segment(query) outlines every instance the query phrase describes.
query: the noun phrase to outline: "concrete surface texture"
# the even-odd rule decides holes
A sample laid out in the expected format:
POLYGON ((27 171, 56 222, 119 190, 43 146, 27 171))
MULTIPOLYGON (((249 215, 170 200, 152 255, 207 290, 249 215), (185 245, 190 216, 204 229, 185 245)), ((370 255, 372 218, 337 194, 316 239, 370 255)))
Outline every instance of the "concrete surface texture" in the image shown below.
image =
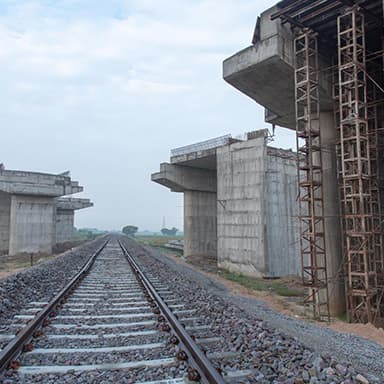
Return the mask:
POLYGON ((237 143, 217 149, 218 197, 218 266, 225 269, 250 275, 261 276, 265 270, 265 243, 263 217, 264 191, 263 182, 264 184, 265 152, 264 137, 262 134, 259 138, 247 141, 243 143, 237 143))
POLYGON ((272 122, 282 126, 294 128, 295 124, 294 117, 289 113, 294 107, 294 94, 293 90, 294 84, 293 57, 292 34, 288 25, 282 25, 279 20, 271 21, 270 16, 276 9, 272 8, 263 13, 260 17, 260 22, 257 27, 259 30, 259 38, 255 45, 246 48, 225 60, 223 64, 223 77, 230 84, 262 105, 267 106, 276 116, 272 122))
POLYGON ((0 253, 12 255, 23 253, 50 253, 56 241, 56 234, 59 232, 59 237, 69 238, 69 232, 73 232, 73 211, 93 204, 87 199, 62 199, 56 200, 57 197, 80 192, 84 189, 77 181, 72 181, 69 175, 65 174, 59 175, 2 169, 0 171, 0 253), (60 217, 63 211, 72 211, 72 217, 66 216, 65 220, 59 219, 60 223, 57 230, 57 209, 60 217), (64 231, 61 236, 60 231, 64 231))
POLYGON ((55 215, 56 222, 55 223, 55 242, 58 244, 67 242, 73 240, 74 230, 74 211, 77 210, 92 207, 93 203, 89 199, 71 198, 57 198, 55 201, 56 214, 55 215))
MULTIPOLYGON (((294 37, 288 23, 284 24, 279 19, 271 20, 271 16, 278 8, 273 7, 260 14, 260 19, 256 26, 255 38, 252 45, 240 51, 227 59, 223 63, 223 77, 228 83, 266 108, 266 120, 275 124, 292 129, 296 129, 295 108, 294 60, 293 41, 294 37)), ((330 280, 330 290, 331 296, 330 305, 331 313, 336 314, 342 312, 345 307, 344 302, 343 284, 338 277, 342 255, 340 248, 340 222, 338 216, 338 200, 335 146, 336 129, 333 118, 332 89, 330 66, 325 56, 319 56, 319 93, 321 113, 320 118, 322 149, 323 188, 325 223, 325 241, 327 253, 327 269, 330 280)), ((282 237, 286 232, 279 231, 282 237)), ((281 189, 279 193, 285 192, 281 189)))
POLYGON ((51 252, 54 241, 55 226, 54 219, 55 207, 53 199, 48 197, 12 195, 11 200, 10 228, 9 249, 9 254, 13 255, 21 253, 34 253, 36 252, 47 253, 51 252))
POLYGON ((295 154, 289 151, 268 148, 266 144, 267 131, 261 130, 256 138, 222 147, 217 149, 218 193, 218 266, 228 270, 254 276, 283 276, 300 273, 300 255, 298 246, 297 204, 295 200, 297 195, 297 182, 295 154))
POLYGON ((78 181, 72 181, 69 176, 49 174, 35 172, 31 172, 11 170, 0 170, 0 191, 12 194, 30 195, 49 196, 55 197, 73 194, 74 193, 83 192, 83 187, 79 186, 78 181))
POLYGON ((11 199, 10 195, 2 192, 0 192, 0 255, 8 253, 9 245, 9 235, 10 219, 11 199))
POLYGON ((298 222, 297 218, 298 214, 297 201, 297 181, 296 154, 292 152, 268 147, 267 148, 265 167, 264 188, 264 214, 266 258, 265 267, 268 275, 273 276, 282 276, 290 274, 301 275, 301 265, 299 243, 298 239, 299 233, 298 222))
MULTIPOLYGON (((294 81, 294 58, 293 41, 294 37, 289 24, 282 24, 280 20, 270 20, 271 15, 276 11, 278 7, 272 7, 261 14, 257 27, 257 41, 252 45, 227 58, 223 63, 223 78, 231 85, 263 106, 267 109, 266 120, 271 123, 284 127, 295 129, 295 104, 294 81)), ((320 81, 320 99, 323 110, 331 110, 333 106, 331 76, 329 71, 322 71, 320 81)), ((320 64, 323 68, 331 66, 324 57, 320 57, 320 64)))
POLYGON ((290 151, 267 148, 266 140, 267 130, 248 133, 248 140, 230 140, 224 145, 218 147, 172 157, 171 164, 161 164, 161 171, 152 175, 152 180, 175 191, 184 193, 184 232, 185 242, 184 255, 188 257, 194 255, 217 256, 218 267, 254 276, 283 276, 300 272, 300 255, 297 247, 298 237, 296 202, 297 191, 295 154, 290 151))
POLYGON ((217 197, 216 193, 197 191, 184 191, 184 254, 187 256, 197 256, 201 255, 214 256, 216 257, 217 253, 217 197))
POLYGON ((56 210, 55 234, 55 240, 57 244, 64 243, 71 240, 74 234, 74 210, 56 210))
POLYGON ((188 190, 211 192, 216 193, 216 172, 212 170, 198 168, 187 166, 165 163, 160 164, 160 172, 152 174, 152 180, 164 185, 176 192, 181 192, 188 190))

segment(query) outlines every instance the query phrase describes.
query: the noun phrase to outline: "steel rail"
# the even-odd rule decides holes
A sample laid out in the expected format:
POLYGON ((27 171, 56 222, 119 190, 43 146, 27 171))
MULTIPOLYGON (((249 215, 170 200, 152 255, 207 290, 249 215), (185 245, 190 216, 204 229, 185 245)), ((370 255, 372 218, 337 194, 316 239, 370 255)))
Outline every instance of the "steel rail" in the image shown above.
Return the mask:
POLYGON ((160 296, 150 281, 146 276, 134 259, 129 253, 123 244, 119 240, 119 244, 123 252, 136 275, 143 284, 150 295, 161 311, 179 340, 181 345, 185 348, 184 352, 188 355, 188 361, 191 366, 196 369, 200 376, 199 381, 205 384, 225 384, 224 379, 214 367, 202 351, 197 345, 160 296))
POLYGON ((18 355, 33 336, 34 332, 41 326, 43 322, 56 307, 60 304, 63 299, 80 280, 91 268, 96 258, 108 243, 110 239, 107 239, 88 260, 82 268, 60 292, 39 312, 35 316, 32 321, 27 324, 6 346, 0 353, 0 371, 7 368, 9 365, 18 355))

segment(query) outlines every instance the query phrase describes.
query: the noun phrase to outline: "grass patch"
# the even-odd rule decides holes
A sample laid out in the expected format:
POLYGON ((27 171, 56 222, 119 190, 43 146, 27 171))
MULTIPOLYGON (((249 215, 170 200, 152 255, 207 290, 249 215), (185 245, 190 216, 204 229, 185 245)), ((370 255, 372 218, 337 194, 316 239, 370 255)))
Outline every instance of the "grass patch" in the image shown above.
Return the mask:
POLYGON ((38 264, 42 262, 50 259, 54 257, 54 255, 34 255, 31 261, 30 255, 18 255, 16 256, 4 256, 0 257, 0 272, 7 272, 12 273, 32 266, 38 264))
POLYGON ((233 281, 247 288, 258 291, 271 291, 281 296, 288 297, 298 297, 302 296, 302 291, 291 287, 287 286, 287 284, 279 279, 268 280, 261 278, 250 277, 246 276, 241 273, 239 274, 221 270, 217 273, 221 276, 228 280, 233 281))
POLYGON ((339 320, 346 323, 350 323, 352 321, 348 321, 347 313, 344 313, 340 314, 337 316, 338 320, 339 320))
POLYGON ((165 245, 168 241, 173 240, 181 240, 182 238, 183 237, 173 236, 175 237, 169 236, 134 236, 136 237, 134 239, 138 242, 142 244, 148 245, 156 247, 161 247, 165 245))
POLYGON ((178 236, 135 236, 135 240, 139 243, 144 245, 148 245, 158 249, 160 252, 168 254, 172 254, 180 257, 183 256, 183 251, 175 249, 172 249, 166 248, 163 246, 171 240, 179 240, 183 239, 182 237, 178 236))

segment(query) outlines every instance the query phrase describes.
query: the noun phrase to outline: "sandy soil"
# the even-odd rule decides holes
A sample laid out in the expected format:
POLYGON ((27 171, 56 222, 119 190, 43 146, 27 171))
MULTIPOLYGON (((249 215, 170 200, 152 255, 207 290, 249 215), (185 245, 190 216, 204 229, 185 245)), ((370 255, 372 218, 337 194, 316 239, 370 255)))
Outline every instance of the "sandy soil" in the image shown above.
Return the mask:
MULTIPOLYGON (((185 265, 198 271, 227 287, 231 292, 231 294, 255 298, 265 303, 272 309, 291 317, 303 319, 305 320, 303 306, 298 305, 293 301, 290 298, 279 296, 273 292, 265 291, 257 291, 246 288, 235 282, 229 281, 214 273, 204 271, 189 263, 188 263, 183 259, 170 254, 167 255, 180 264, 185 265)), ((384 346, 384 328, 378 328, 371 324, 350 324, 333 318, 330 324, 322 322, 315 322, 319 325, 336 331, 359 336, 376 342, 384 346)))

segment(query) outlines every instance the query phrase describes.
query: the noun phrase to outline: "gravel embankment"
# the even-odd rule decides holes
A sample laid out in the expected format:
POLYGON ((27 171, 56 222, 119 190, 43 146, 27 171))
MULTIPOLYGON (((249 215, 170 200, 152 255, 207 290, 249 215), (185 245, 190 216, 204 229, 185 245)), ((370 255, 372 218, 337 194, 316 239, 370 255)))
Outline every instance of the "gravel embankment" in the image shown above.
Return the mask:
POLYGON ((175 347, 169 343, 169 332, 160 331, 160 321, 144 294, 118 244, 112 239, 96 259, 90 271, 63 304, 50 318, 41 335, 32 340, 33 349, 19 356, 20 367, 17 371, 9 370, 0 373, 0 383, 9 384, 66 384, 115 383, 130 384, 177 377, 183 377, 186 373, 186 364, 177 362, 175 355, 175 347))
POLYGON ((91 242, 42 263, 9 276, 0 280, 0 330, 4 332, 9 324, 14 315, 18 314, 26 305, 32 301, 48 301, 61 289, 66 285, 76 272, 80 270, 84 265, 89 256, 103 243, 104 239, 98 239, 91 242))
POLYGON ((167 280, 170 288, 183 301, 189 303, 189 307, 197 309, 196 316, 204 316, 214 327, 216 334, 224 337, 227 343, 219 348, 239 352, 242 356, 237 359, 221 359, 218 363, 223 370, 244 369, 251 366, 259 371, 258 383, 282 383, 291 384, 312 383, 338 383, 342 384, 363 383, 384 383, 384 348, 378 344, 360 337, 341 333, 301 320, 297 320, 276 312, 256 300, 230 294, 227 288, 193 269, 178 264, 151 247, 144 247, 150 256, 145 255, 142 247, 127 240, 130 251, 144 267, 148 275, 154 275, 167 280))

